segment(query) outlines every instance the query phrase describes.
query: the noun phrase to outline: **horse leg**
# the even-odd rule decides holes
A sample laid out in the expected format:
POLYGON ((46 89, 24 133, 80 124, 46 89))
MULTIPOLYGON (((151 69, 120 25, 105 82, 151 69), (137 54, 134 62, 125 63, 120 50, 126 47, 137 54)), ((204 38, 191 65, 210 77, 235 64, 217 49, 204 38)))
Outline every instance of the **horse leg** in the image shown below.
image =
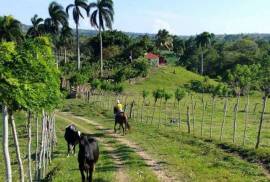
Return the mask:
POLYGON ((93 163, 91 166, 91 168, 90 166, 88 173, 89 171, 89 181, 87 182, 92 182, 93 173, 94 165, 93 163))
POLYGON ((89 175, 89 169, 87 167, 86 171, 87 177, 87 182, 91 181, 90 180, 89 175))
POLYGON ((70 149, 69 143, 67 143, 67 157, 69 157, 70 149))
POLYGON ((82 167, 80 167, 80 170, 82 182, 85 182, 85 178, 84 171, 82 167))
POLYGON ((122 122, 121 125, 121 126, 123 130, 123 135, 125 135, 125 128, 122 122))
POLYGON ((74 153, 72 154, 76 155, 76 151, 75 153, 76 149, 75 151, 76 145, 74 145, 73 150, 74 153))

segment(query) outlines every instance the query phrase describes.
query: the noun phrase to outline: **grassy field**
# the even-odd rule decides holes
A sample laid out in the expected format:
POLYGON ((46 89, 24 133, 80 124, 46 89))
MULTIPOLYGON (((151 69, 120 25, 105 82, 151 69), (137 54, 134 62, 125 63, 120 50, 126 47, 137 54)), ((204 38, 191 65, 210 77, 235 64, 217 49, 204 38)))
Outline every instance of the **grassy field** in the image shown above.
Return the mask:
MULTIPOLYGON (((48 173, 46 177, 43 181, 45 182, 50 181, 63 182, 63 181, 67 182, 80 181, 80 173, 78 169, 77 156, 66 157, 67 151, 66 143, 63 136, 65 128, 68 124, 74 123, 82 132, 89 133, 94 137, 102 139, 100 143, 100 158, 97 164, 94 176, 95 181, 102 182, 118 181, 118 167, 113 156, 114 155, 119 156, 122 163, 122 169, 124 174, 128 177, 129 181, 157 181, 155 176, 142 159, 130 148, 122 144, 117 143, 115 139, 104 135, 103 131, 98 130, 93 126, 85 123, 81 123, 74 119, 62 117, 57 117, 56 123, 57 141, 57 145, 53 155, 53 160, 47 172, 48 173), (108 145, 112 150, 108 150, 108 145)), ((18 130, 21 150, 24 166, 25 174, 27 174, 27 155, 26 157, 27 149, 27 135, 25 125, 26 117, 24 113, 16 113, 16 122, 18 130)), ((18 170, 15 153, 14 145, 12 141, 12 136, 10 136, 10 149, 12 165, 13 181, 18 181, 18 170)), ((4 163, 0 162, 0 181, 4 181, 5 171, 4 163)), ((34 155, 35 147, 35 140, 33 140, 33 145, 32 149, 34 155)), ((3 161, 3 155, 0 155, 0 160, 3 161)), ((33 132, 33 138, 35 134, 35 129, 33 132)), ((34 169, 34 159, 32 165, 34 169)), ((2 146, 1 144, 0 149, 2 152, 2 146)), ((2 128, 1 122, 0 129, 2 128)))
MULTIPOLYGON (((143 97, 138 95, 136 96, 122 95, 116 96, 108 94, 109 95, 95 96, 90 99, 90 100, 97 103, 100 106, 107 109, 111 109, 117 98, 118 100, 119 98, 126 107, 126 111, 129 115, 131 107, 131 103, 134 101, 134 105, 132 111, 132 117, 137 121, 150 124, 154 127, 158 127, 158 125, 179 128, 179 112, 180 114, 181 122, 179 130, 188 132, 187 123, 188 116, 187 109, 188 106, 189 108, 191 134, 204 139, 220 140, 222 121, 223 123, 224 107, 225 98, 216 98, 212 121, 212 137, 210 138, 210 132, 212 112, 212 98, 205 93, 204 98, 206 105, 206 109, 203 113, 203 106, 201 100, 201 94, 193 94, 193 103, 190 95, 188 95, 181 101, 179 110, 176 102, 172 99, 165 104, 164 100, 157 102, 154 110, 154 100, 151 95, 147 98, 144 107, 143 104, 143 97), (171 120, 176 120, 176 123, 170 123, 171 120), (194 105, 194 110, 191 109, 194 105)), ((240 100, 239 109, 237 114, 236 127, 235 145, 250 149, 254 149, 261 112, 261 99, 257 96, 251 96, 250 101, 247 124, 245 144, 243 147, 243 141, 245 128, 246 112, 245 113, 246 98, 241 96, 240 100), (254 111, 256 105, 256 110, 254 111)), ((236 102, 236 98, 228 98, 227 112, 224 125, 222 142, 230 144, 233 143, 233 130, 234 108, 236 102)), ((268 102, 261 135, 261 143, 260 148, 270 153, 270 133, 268 132, 270 128, 270 106, 268 102)))
MULTIPOLYGON (((180 108, 178 109, 177 104, 174 99, 174 93, 177 87, 183 86, 193 80, 201 80, 204 78, 195 73, 188 71, 181 67, 168 66, 152 70, 148 77, 144 80, 141 80, 134 84, 125 83, 124 94, 116 97, 109 93, 107 97, 95 98, 92 100, 105 103, 108 105, 112 105, 118 97, 126 105, 128 105, 126 112, 129 112, 131 101, 135 102, 134 110, 136 119, 140 120, 141 111, 143 108, 143 122, 151 122, 153 117, 154 117, 153 121, 156 121, 165 125, 169 125, 169 121, 172 119, 179 121, 179 112, 180 114, 182 123, 181 130, 183 131, 187 131, 187 106, 190 110, 190 115, 191 129, 193 134, 206 139, 210 138, 210 132, 211 118, 212 117, 212 138, 210 139, 218 140, 220 139, 221 127, 223 120, 225 98, 216 98, 213 117, 211 115, 212 113, 212 97, 208 94, 204 94, 204 98, 206 106, 205 112, 203 112, 202 94, 192 93, 193 100, 191 99, 191 95, 186 95, 184 99, 180 101, 180 108), (164 89, 173 95, 173 97, 165 104, 164 100, 160 101, 160 99, 156 104, 155 113, 153 116, 154 104, 154 99, 152 95, 152 91, 158 89, 164 89), (142 94, 143 90, 149 91, 149 95, 146 99, 145 107, 141 105, 143 101, 142 94), (195 110, 191 110, 193 106, 195 110)), ((247 128, 246 133, 245 148, 253 149, 255 145, 257 135, 258 125, 262 108, 262 95, 259 93, 253 93, 249 99, 249 109, 248 116, 246 115, 245 110, 247 99, 246 97, 241 97, 236 121, 236 139, 235 144, 242 147, 245 127, 245 121, 247 121, 247 128)), ((234 107, 237 101, 234 97, 228 98, 227 115, 225 118, 224 132, 222 142, 232 143, 233 139, 233 131, 234 107)), ((268 132, 270 128, 270 104, 268 101, 267 105, 261 138, 262 138, 261 148, 266 149, 270 154, 270 133, 268 132)), ((215 80, 210 80, 210 83, 215 84, 215 80)), ((154 122, 153 125, 155 126, 158 124, 154 122)), ((173 126, 177 127, 177 123, 173 126)))
MULTIPOLYGON (((218 147, 215 143, 207 142, 198 138, 189 135, 175 127, 165 127, 159 128, 131 120, 132 130, 126 137, 142 146, 146 151, 157 159, 161 161, 162 167, 168 171, 170 175, 177 179, 183 179, 183 181, 269 181, 264 174, 265 170, 261 166, 254 163, 250 163, 235 155, 226 152, 218 147)), ((70 111, 78 115, 90 118, 98 122, 107 127, 113 127, 113 117, 110 111, 105 111, 97 106, 93 107, 93 104, 86 104, 82 101, 68 100, 63 109, 65 111, 70 111)))

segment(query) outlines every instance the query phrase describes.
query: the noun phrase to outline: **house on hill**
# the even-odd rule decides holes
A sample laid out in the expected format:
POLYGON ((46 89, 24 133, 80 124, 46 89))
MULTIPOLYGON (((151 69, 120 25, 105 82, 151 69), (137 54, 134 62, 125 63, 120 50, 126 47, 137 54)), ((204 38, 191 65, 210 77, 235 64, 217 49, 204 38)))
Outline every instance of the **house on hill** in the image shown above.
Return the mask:
POLYGON ((153 66, 157 66, 157 67, 161 65, 165 65, 167 62, 164 57, 162 57, 159 55, 158 55, 151 53, 146 53, 145 56, 145 58, 149 60, 151 65, 153 66))

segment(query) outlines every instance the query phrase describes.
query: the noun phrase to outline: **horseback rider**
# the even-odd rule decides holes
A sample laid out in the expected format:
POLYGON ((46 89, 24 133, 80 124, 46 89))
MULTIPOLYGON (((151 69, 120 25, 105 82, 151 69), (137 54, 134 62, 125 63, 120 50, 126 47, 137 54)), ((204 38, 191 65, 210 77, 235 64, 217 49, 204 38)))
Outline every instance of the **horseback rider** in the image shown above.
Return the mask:
POLYGON ((118 98, 116 106, 117 110, 116 114, 115 112, 116 115, 123 112, 123 106, 120 101, 118 98))
POLYGON ((130 130, 130 126, 128 122, 128 119, 124 112, 123 107, 123 106, 118 98, 116 105, 114 107, 115 121, 114 130, 116 133, 116 125, 119 124, 119 128, 118 128, 119 130, 121 126, 123 130, 123 134, 124 136, 127 129, 130 130))

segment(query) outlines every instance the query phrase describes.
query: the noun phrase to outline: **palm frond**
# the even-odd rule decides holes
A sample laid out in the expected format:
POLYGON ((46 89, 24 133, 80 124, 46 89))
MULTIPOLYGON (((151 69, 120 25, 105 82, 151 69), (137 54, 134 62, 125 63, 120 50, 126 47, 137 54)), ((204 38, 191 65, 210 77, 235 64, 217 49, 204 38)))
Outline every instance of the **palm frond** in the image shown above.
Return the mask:
POLYGON ((100 28, 104 31, 105 30, 103 17, 102 14, 102 13, 103 12, 99 11, 99 27, 100 25, 99 29, 100 28))
POLYGON ((90 16, 91 12, 90 14, 92 8, 96 8, 97 7, 97 3, 90 3, 88 7, 87 8, 87 16, 90 16))
POLYGON ((73 19, 75 22, 75 24, 79 24, 79 11, 78 13, 79 9, 76 7, 74 7, 73 10, 73 19))
POLYGON ((68 16, 69 13, 69 9, 75 6, 73 5, 75 4, 71 4, 66 7, 66 12, 68 16))
POLYGON ((97 18, 98 10, 95 10, 92 14, 90 18, 91 26, 98 28, 99 28, 99 25, 97 23, 97 18))
POLYGON ((104 13, 103 12, 102 16, 105 21, 105 23, 106 27, 108 27, 111 31, 112 27, 112 22, 111 18, 108 14, 104 13))

